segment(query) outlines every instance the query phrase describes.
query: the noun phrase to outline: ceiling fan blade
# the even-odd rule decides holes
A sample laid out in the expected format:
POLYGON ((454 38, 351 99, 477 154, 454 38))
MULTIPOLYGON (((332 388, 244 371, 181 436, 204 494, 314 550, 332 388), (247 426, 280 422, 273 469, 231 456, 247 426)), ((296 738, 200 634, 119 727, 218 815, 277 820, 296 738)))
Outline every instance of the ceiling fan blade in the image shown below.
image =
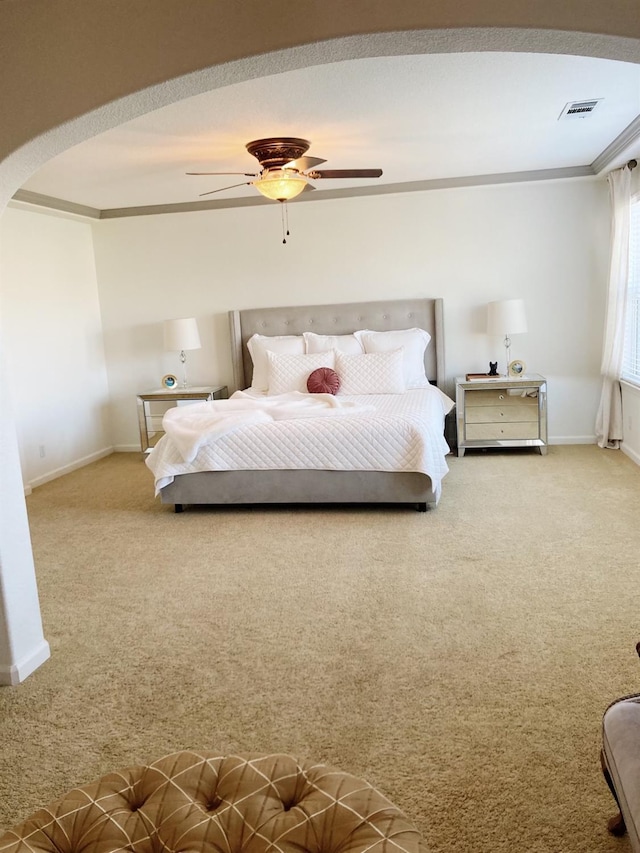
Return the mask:
POLYGON ((315 179, 320 178, 379 178, 382 174, 382 169, 341 169, 337 170, 313 170, 305 176, 315 179))
POLYGON ((228 190, 236 187, 243 186, 247 186, 252 185, 253 182, 244 182, 229 186, 214 190, 199 194, 201 197, 207 195, 216 193, 228 190))
POLYGON ((257 177, 257 173, 230 172, 185 172, 186 175, 204 176, 217 175, 241 175, 251 177, 257 177))
POLYGON ((283 168, 290 168, 295 169, 298 171, 305 171, 327 161, 325 159, 307 156, 303 156, 285 164, 283 168))

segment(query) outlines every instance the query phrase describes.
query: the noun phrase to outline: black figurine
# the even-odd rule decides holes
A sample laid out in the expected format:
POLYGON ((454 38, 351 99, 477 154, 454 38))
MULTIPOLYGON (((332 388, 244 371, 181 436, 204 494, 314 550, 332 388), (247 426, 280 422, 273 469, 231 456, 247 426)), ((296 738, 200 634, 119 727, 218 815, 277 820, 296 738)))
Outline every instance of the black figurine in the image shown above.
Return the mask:
POLYGON ((490 360, 489 364, 490 370, 488 375, 491 376, 498 376, 497 369, 498 362, 491 362, 490 360))

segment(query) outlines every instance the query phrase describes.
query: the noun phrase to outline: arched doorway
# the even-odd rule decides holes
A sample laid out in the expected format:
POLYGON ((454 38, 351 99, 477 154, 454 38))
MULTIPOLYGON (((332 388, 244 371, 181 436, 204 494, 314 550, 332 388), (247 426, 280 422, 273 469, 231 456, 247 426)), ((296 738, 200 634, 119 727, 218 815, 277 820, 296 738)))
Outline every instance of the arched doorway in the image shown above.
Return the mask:
MULTIPOLYGON (((360 4, 354 4, 348 17, 330 20, 331 4, 325 4, 322 21, 291 29, 283 34, 274 26, 241 31, 237 21, 226 21, 234 38, 221 47, 221 26, 216 31, 218 52, 215 64, 203 65, 206 47, 193 21, 194 48, 184 43, 182 55, 167 55, 163 64, 160 47, 146 46, 138 64, 130 53, 123 57, 119 73, 108 76, 113 67, 101 67, 102 53, 90 57, 93 31, 58 71, 61 80, 70 73, 75 75, 66 100, 61 85, 57 91, 61 98, 33 116, 26 107, 13 127, 9 122, 0 169, 0 211, 29 174, 57 153, 97 133, 156 108, 212 88, 275 72, 342 59, 408 53, 477 50, 516 50, 534 52, 573 53, 640 62, 640 24, 616 18, 617 32, 634 32, 633 39, 614 34, 609 28, 610 8, 590 22, 591 34, 561 29, 524 28, 530 21, 514 12, 507 20, 521 24, 521 28, 504 28, 505 14, 498 8, 495 18, 496 28, 487 28, 492 14, 485 9, 476 26, 456 28, 454 21, 441 17, 439 27, 424 29, 429 14, 417 3, 404 3, 391 10, 381 3, 375 22, 358 19, 360 4), (324 33, 327 41, 312 40, 313 28, 324 33), (74 73, 70 62, 81 57, 86 64, 79 63, 74 73)), ((5 382, 0 387, 0 542, 0 683, 18 684, 48 657, 48 648, 42 632, 15 433, 5 382)), ((72 26, 62 42, 54 42, 62 21, 50 32, 51 52, 40 55, 34 69, 34 79, 60 56, 60 52, 80 37, 72 26)), ((161 38, 162 26, 169 28, 175 19, 159 14, 175 3, 157 4, 151 23, 155 39, 161 38)), ((549 5, 549 20, 568 27, 564 12, 549 5)), ((125 13, 109 24, 127 28, 125 13)), ((74 4, 85 29, 91 13, 80 14, 79 4, 74 4)), ((209 46, 210 60, 217 52, 209 46)), ((115 66, 117 55, 108 55, 115 66)))

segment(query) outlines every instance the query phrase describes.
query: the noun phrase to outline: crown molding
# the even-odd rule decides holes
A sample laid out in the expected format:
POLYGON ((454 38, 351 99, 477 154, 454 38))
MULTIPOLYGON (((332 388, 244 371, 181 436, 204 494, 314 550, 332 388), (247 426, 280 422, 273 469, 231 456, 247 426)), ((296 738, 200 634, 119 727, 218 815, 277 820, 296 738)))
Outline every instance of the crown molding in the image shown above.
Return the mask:
POLYGON ((591 165, 595 174, 599 174, 612 166, 619 156, 623 154, 629 147, 640 139, 640 114, 601 152, 591 165))
POLYGON ((77 215, 94 219, 101 219, 101 213, 99 209, 58 198, 26 190, 19 189, 12 197, 12 200, 77 215))
MULTIPOLYGON (((295 199, 295 204, 327 200, 432 191, 483 186, 593 177, 597 174, 591 165, 582 166, 458 177, 365 186, 305 193, 295 199)), ((194 212, 269 205, 274 203, 258 194, 254 197, 141 206, 105 209, 99 209, 20 189, 13 195, 13 200, 94 219, 104 220, 130 217, 194 212)))
MULTIPOLYGON (((574 167, 461 177, 376 185, 335 190, 323 190, 300 195, 291 203, 296 204, 344 198, 352 198, 450 189, 490 185, 594 177, 593 169, 588 165, 574 167)), ((258 194, 256 197, 247 198, 136 207, 101 210, 100 218, 104 219, 222 209, 274 204, 258 194)))

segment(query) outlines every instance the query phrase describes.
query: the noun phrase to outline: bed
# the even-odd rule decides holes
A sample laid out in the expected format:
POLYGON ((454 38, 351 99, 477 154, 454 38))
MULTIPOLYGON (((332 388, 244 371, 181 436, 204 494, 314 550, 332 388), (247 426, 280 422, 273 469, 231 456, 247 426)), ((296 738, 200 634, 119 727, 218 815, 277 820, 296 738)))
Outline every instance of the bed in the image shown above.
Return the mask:
MULTIPOLYGON (((444 458, 448 450, 441 427, 433 442, 437 447, 429 451, 432 467, 421 465, 422 470, 375 470, 375 463, 347 470, 314 467, 289 469, 276 462, 276 467, 265 469, 261 459, 260 466, 245 465, 243 470, 190 470, 167 477, 158 476, 158 458, 167 439, 166 435, 146 460, 156 477, 156 490, 163 504, 173 504, 177 513, 186 505, 328 504, 407 504, 422 512, 438 503, 442 478, 448 470, 444 458)), ((229 312, 234 384, 235 390, 250 389, 253 377, 253 361, 247 345, 252 336, 297 336, 310 332, 319 335, 349 335, 363 329, 379 332, 419 328, 427 331, 431 338, 424 354, 425 373, 431 385, 441 389, 444 383, 443 303, 441 299, 409 299, 376 302, 252 309, 229 312)), ((344 419, 339 418, 340 428, 344 430, 344 419)))

